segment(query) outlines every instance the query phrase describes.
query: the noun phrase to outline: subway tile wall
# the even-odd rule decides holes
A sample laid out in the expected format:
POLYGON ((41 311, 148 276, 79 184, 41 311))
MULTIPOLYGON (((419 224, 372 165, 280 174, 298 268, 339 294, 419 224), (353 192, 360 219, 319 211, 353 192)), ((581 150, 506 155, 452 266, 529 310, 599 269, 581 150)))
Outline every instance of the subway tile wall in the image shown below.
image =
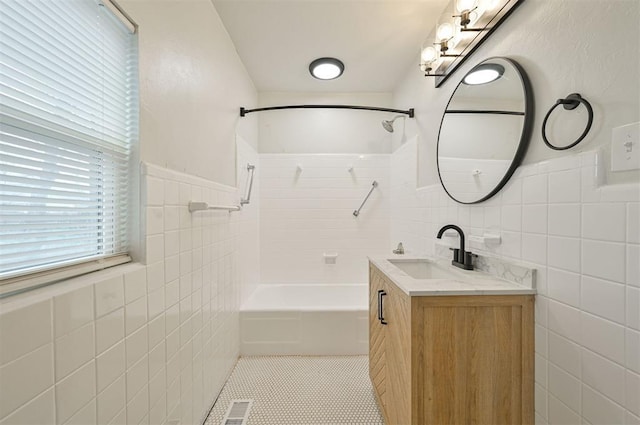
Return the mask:
POLYGON ((536 424, 640 424, 640 184, 605 186, 600 180, 603 165, 598 152, 588 152, 520 167, 502 191, 488 202, 467 206, 452 202, 438 184, 416 190, 416 144, 414 140, 400 147, 391 157, 391 243, 403 242, 408 253, 435 255, 436 233, 441 226, 451 223, 460 225, 467 235, 501 234, 502 244, 494 246, 471 244, 469 249, 480 254, 500 256, 533 265, 537 270, 535 385, 536 424))
POLYGON ((383 255, 389 252, 389 201, 391 193, 389 182, 389 155, 323 154, 260 154, 260 170, 261 193, 260 198, 260 271, 262 283, 367 283, 368 269, 367 255, 383 255), (379 183, 357 218, 352 214, 360 205, 370 189, 374 180, 379 183), (325 264, 324 254, 337 254, 336 264, 325 264))
MULTIPOLYGON (((257 201, 238 212, 188 212, 187 203, 192 200, 223 204, 238 204, 240 195, 236 189, 148 164, 142 164, 141 222, 146 256, 144 264, 129 264, 94 273, 62 283, 3 300, 0 305, 0 424, 180 424, 184 425, 201 423, 232 369, 239 354, 239 325, 238 312, 242 293, 249 291, 257 273, 257 201), (249 256, 238 255, 242 248, 249 256)), ((247 145, 239 142, 238 164, 257 161, 257 154, 247 145)), ((239 184, 244 177, 239 166, 239 184)))
POLYGON ((245 204, 242 211, 239 215, 238 240, 239 263, 238 276, 241 286, 241 300, 246 300, 260 282, 260 228, 261 166, 259 156, 255 149, 241 138, 237 136, 236 144, 237 148, 237 178, 236 183, 240 197, 246 197, 248 188, 249 174, 247 167, 248 163, 255 166, 253 184, 249 204, 245 204))

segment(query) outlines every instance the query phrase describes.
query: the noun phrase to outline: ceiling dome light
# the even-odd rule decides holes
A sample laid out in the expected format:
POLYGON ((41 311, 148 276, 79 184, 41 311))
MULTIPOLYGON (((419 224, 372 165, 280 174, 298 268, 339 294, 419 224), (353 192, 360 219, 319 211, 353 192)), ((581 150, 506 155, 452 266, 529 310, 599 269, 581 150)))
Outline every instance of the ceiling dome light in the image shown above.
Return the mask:
POLYGON ((342 75, 344 68, 344 64, 340 60, 333 58, 327 57, 316 59, 310 63, 309 68, 311 75, 315 78, 323 80, 329 80, 337 78, 342 75))
POLYGON ((472 69, 463 79, 463 83, 467 85, 479 85, 488 83, 494 81, 498 79, 504 74, 505 68, 498 64, 493 64, 482 64, 472 69))

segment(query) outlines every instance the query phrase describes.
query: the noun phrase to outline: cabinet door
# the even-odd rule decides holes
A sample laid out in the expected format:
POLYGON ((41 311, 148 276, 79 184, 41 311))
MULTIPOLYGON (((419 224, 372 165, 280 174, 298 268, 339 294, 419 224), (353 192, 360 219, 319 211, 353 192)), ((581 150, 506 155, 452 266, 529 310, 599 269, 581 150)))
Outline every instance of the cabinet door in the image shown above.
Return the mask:
POLYGON ((412 327, 413 345, 413 402, 414 424, 530 424, 533 420, 533 358, 533 299, 529 297, 491 296, 470 297, 422 297, 414 302, 412 327))
POLYGON ((369 293, 369 374, 380 406, 384 416, 385 404, 386 380, 385 343, 385 326, 381 324, 378 319, 379 307, 379 300, 378 291, 385 290, 384 278, 380 272, 372 266, 370 266, 369 293))
POLYGON ((412 423, 411 418, 411 332, 410 309, 410 297, 390 282, 386 289, 387 295, 383 297, 383 311, 387 324, 385 343, 385 358, 387 365, 387 384, 386 397, 387 425, 407 425, 412 423))

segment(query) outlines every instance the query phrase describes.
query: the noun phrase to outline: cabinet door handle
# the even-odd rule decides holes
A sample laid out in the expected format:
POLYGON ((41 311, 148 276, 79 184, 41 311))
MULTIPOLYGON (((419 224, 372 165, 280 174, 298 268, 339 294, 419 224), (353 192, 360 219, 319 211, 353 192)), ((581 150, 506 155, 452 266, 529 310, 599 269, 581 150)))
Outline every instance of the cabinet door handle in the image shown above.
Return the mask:
POLYGON ((378 320, 379 320, 381 324, 386 325, 387 323, 384 318, 383 309, 383 296, 387 295, 385 291, 383 290, 378 290, 378 320))

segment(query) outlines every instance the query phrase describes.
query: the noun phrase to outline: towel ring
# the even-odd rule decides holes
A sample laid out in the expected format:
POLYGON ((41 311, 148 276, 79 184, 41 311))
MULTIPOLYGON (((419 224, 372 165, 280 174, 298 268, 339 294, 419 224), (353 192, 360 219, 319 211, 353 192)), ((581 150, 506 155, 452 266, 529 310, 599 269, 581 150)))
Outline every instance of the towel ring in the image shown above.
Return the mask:
POLYGON ((558 99, 556 102, 547 113, 543 121, 542 128, 542 136, 545 143, 548 147, 554 150, 566 150, 575 146, 583 140, 589 132, 593 122, 593 110, 589 102, 578 93, 573 93, 562 99, 558 99), (572 110, 578 107, 581 102, 584 105, 588 112, 588 122, 584 131, 576 141, 569 145, 561 147, 553 145, 550 143, 546 135, 546 126, 548 118, 556 107, 562 104, 565 110, 572 110))

